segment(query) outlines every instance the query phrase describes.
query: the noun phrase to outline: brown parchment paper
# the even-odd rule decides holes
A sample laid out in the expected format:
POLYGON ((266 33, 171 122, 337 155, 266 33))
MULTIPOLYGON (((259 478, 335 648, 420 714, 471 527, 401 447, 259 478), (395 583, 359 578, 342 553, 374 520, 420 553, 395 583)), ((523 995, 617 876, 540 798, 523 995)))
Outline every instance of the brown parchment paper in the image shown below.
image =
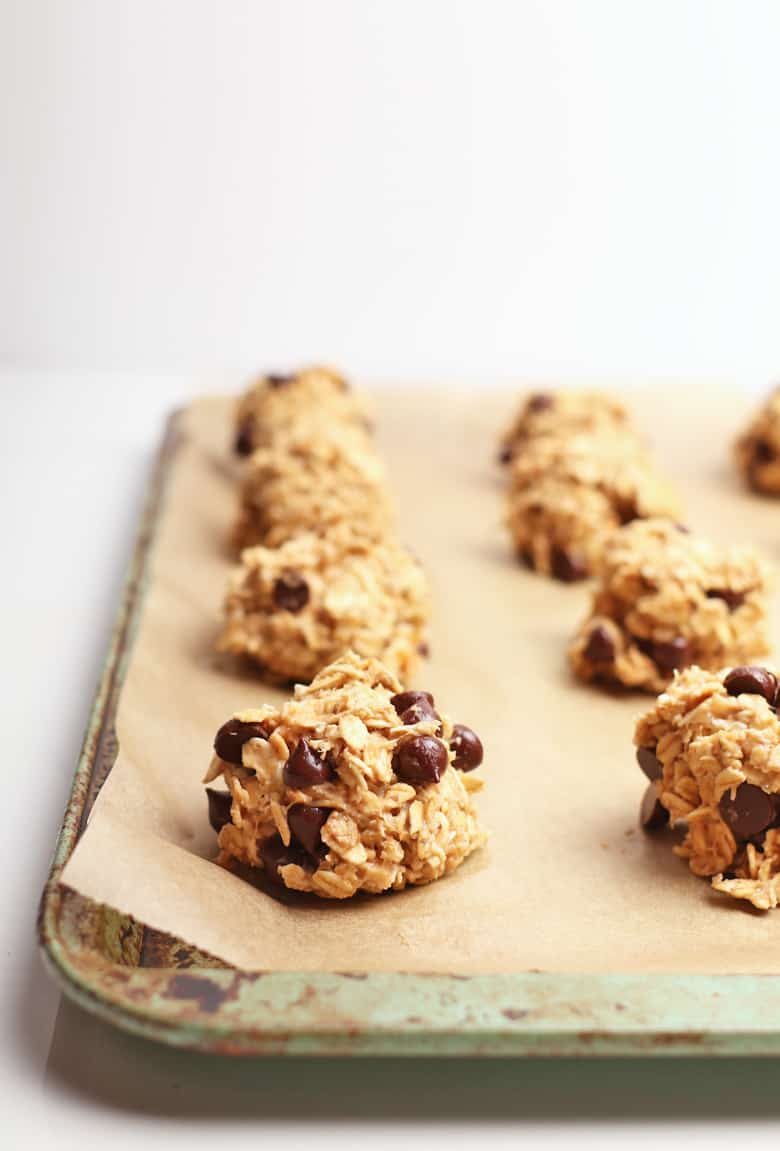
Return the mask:
MULTIPOLYGON (((380 440, 400 505, 404 535, 428 568, 434 592, 433 658, 417 679, 455 719, 472 725, 484 738, 486 789, 478 800, 491 843, 454 875, 429 887, 353 902, 284 905, 208 861, 215 848, 201 784, 216 727, 232 712, 280 696, 261 682, 222 663, 213 651, 223 586, 230 561, 223 543, 234 512, 236 467, 228 454, 230 403, 223 399, 197 401, 187 413, 153 557, 151 580, 118 714, 119 756, 63 878, 71 886, 245 968, 398 970, 431 972, 566 971, 780 972, 780 912, 761 915, 715 894, 671 853, 668 837, 649 838, 635 828, 644 783, 631 750, 632 723, 648 697, 613 698, 571 680, 565 662, 565 644, 590 600, 588 585, 565 586, 528 573, 513 560, 501 525, 503 488, 494 461, 497 433, 513 404, 512 396, 441 392, 383 393, 376 397, 380 440)), ((745 492, 731 465, 730 443, 748 408, 739 395, 682 386, 628 393, 628 401, 653 443, 659 461, 686 494, 690 524, 720 540, 754 541, 776 562, 780 551, 780 504, 745 492)))

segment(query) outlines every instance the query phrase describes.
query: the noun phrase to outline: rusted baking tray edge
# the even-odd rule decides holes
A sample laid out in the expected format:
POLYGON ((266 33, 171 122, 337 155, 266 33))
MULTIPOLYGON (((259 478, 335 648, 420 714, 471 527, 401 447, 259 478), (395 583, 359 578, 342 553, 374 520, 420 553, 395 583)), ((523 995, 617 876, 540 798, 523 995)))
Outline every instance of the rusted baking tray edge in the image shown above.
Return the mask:
POLYGON ((161 933, 109 907, 92 903, 60 883, 60 876, 116 755, 114 715, 142 605, 156 529, 181 430, 180 413, 170 419, 149 487, 140 528, 39 913, 39 939, 48 967, 67 995, 90 1012, 128 1031, 175 1046, 232 1055, 416 1055, 469 1056, 750 1055, 780 1055, 780 976, 569 975, 537 972, 472 976, 344 972, 247 972, 234 969, 183 941, 161 933))

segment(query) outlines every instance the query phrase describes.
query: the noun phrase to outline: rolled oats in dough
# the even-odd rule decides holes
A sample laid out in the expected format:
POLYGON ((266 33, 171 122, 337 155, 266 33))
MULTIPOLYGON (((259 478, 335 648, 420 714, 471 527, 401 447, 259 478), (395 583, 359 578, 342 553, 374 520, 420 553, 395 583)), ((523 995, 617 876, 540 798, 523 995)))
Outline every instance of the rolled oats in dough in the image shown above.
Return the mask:
POLYGON ((693 874, 711 878, 713 888, 765 911, 777 907, 780 896, 780 724, 777 713, 777 679, 773 671, 763 667, 745 666, 714 672, 694 666, 680 673, 637 724, 635 735, 638 763, 650 781, 643 809, 643 823, 651 827, 661 827, 668 821, 685 829, 685 838, 673 850, 688 861, 693 874))
POLYGON ((747 482, 754 490, 772 495, 780 495, 780 386, 772 393, 756 414, 749 426, 738 439, 735 446, 737 462, 747 482))
POLYGON ((635 438, 624 406, 615 398, 600 392, 557 391, 536 393, 527 397, 502 437, 499 460, 507 465, 516 457, 527 442, 540 436, 563 438, 582 432, 616 431, 635 438))
POLYGON ((403 692, 397 679, 381 662, 348 653, 322 670, 308 687, 296 686, 293 698, 277 709, 270 705, 237 713, 216 733, 215 756, 205 782, 224 777, 229 793, 209 792, 211 823, 219 831, 219 862, 228 867, 235 861, 260 868, 288 888, 332 899, 347 899, 358 892, 377 893, 432 882, 457 868, 485 840, 472 799, 482 782, 468 773, 482 761, 482 745, 472 729, 452 724, 427 692, 403 692))
POLYGON ((311 680, 323 667, 351 647, 361 656, 381 658, 403 682, 412 675, 427 645, 430 609, 428 584, 420 563, 392 535, 380 540, 346 524, 338 524, 324 536, 305 532, 276 548, 256 547, 243 551, 240 564, 231 577, 225 601, 226 622, 219 644, 220 650, 250 658, 275 680, 311 680))
POLYGON ((679 515, 681 505, 672 489, 656 474, 649 456, 632 434, 618 434, 611 430, 562 436, 546 435, 529 440, 512 462, 509 473, 507 525, 517 554, 533 569, 568 582, 586 577, 597 569, 606 538, 617 526, 641 518, 679 515))
POLYGON ((571 666, 580 679, 600 681, 656 692, 663 690, 677 669, 696 664, 710 670, 759 658, 768 652, 766 606, 767 576, 763 563, 751 549, 719 549, 669 520, 638 520, 612 533, 605 545, 591 613, 581 626, 570 648, 571 666))
POLYGON ((272 447, 257 449, 248 460, 241 482, 239 515, 233 530, 233 543, 237 550, 259 544, 274 548, 302 532, 313 531, 321 535, 341 523, 358 523, 364 532, 384 536, 395 529, 395 511, 385 489, 385 470, 372 442, 352 425, 339 422, 315 426, 307 421, 303 427, 281 434, 272 447))
POLYGON ((249 455, 259 447, 271 446, 280 434, 309 422, 316 427, 340 422, 352 425, 356 432, 368 433, 370 422, 366 406, 362 398, 351 391, 347 380, 329 367, 308 367, 291 375, 269 375, 260 378, 241 398, 237 407, 234 447, 239 455, 249 455))

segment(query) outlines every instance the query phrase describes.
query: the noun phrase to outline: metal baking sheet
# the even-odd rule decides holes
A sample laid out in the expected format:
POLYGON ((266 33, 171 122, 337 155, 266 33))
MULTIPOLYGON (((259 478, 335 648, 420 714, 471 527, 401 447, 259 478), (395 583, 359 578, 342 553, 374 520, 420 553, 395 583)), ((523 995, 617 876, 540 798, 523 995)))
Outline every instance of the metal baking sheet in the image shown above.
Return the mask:
POLYGON ((780 1035, 775 1008, 780 1006, 780 976, 638 973, 523 972, 486 974, 335 971, 246 971, 235 968, 184 941, 162 933, 110 907, 90 901, 59 881, 117 753, 114 718, 143 602, 150 557, 166 487, 174 465, 181 416, 176 415, 169 424, 150 485, 142 521, 39 915, 40 940, 47 963, 66 993, 87 1009, 122 1028, 175 1045, 228 1054, 451 1055, 560 1055, 673 1054, 750 1055, 779 1053, 780 1035))

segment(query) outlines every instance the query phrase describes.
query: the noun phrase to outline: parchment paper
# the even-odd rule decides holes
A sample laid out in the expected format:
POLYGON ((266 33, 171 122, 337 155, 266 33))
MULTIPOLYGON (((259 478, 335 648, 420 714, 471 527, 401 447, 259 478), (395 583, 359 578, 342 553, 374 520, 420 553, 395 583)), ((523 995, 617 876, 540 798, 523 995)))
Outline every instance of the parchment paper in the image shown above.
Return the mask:
MULTIPOLYGON (((635 764, 631 741, 633 721, 648 697, 613 698, 570 679, 564 646, 590 600, 588 585, 565 586, 525 572, 512 558, 501 524, 503 490, 494 460, 497 434, 514 398, 441 392, 378 395, 380 441, 401 507, 403 533, 428 568, 434 591, 433 659, 417 678, 455 719, 472 725, 484 738, 486 791, 478 798, 491 843, 451 877, 425 888, 350 902, 285 905, 209 862, 216 842, 207 822, 202 784, 215 729, 232 711, 280 697, 263 683, 220 662, 212 648, 229 557, 223 543, 234 512, 236 469, 228 454, 230 406, 226 400, 200 400, 188 411, 153 559, 152 578, 117 717, 120 754, 64 875, 65 883, 245 968, 481 972, 529 970, 780 973, 780 911, 763 916, 715 894, 671 853, 668 837, 648 838, 635 827, 644 780, 635 764)), ((730 463, 730 441, 748 409, 736 395, 681 387, 630 394, 638 425, 649 431, 659 462, 687 495, 690 524, 720 540, 753 541, 777 561, 780 550, 780 504, 745 493, 730 463)))

